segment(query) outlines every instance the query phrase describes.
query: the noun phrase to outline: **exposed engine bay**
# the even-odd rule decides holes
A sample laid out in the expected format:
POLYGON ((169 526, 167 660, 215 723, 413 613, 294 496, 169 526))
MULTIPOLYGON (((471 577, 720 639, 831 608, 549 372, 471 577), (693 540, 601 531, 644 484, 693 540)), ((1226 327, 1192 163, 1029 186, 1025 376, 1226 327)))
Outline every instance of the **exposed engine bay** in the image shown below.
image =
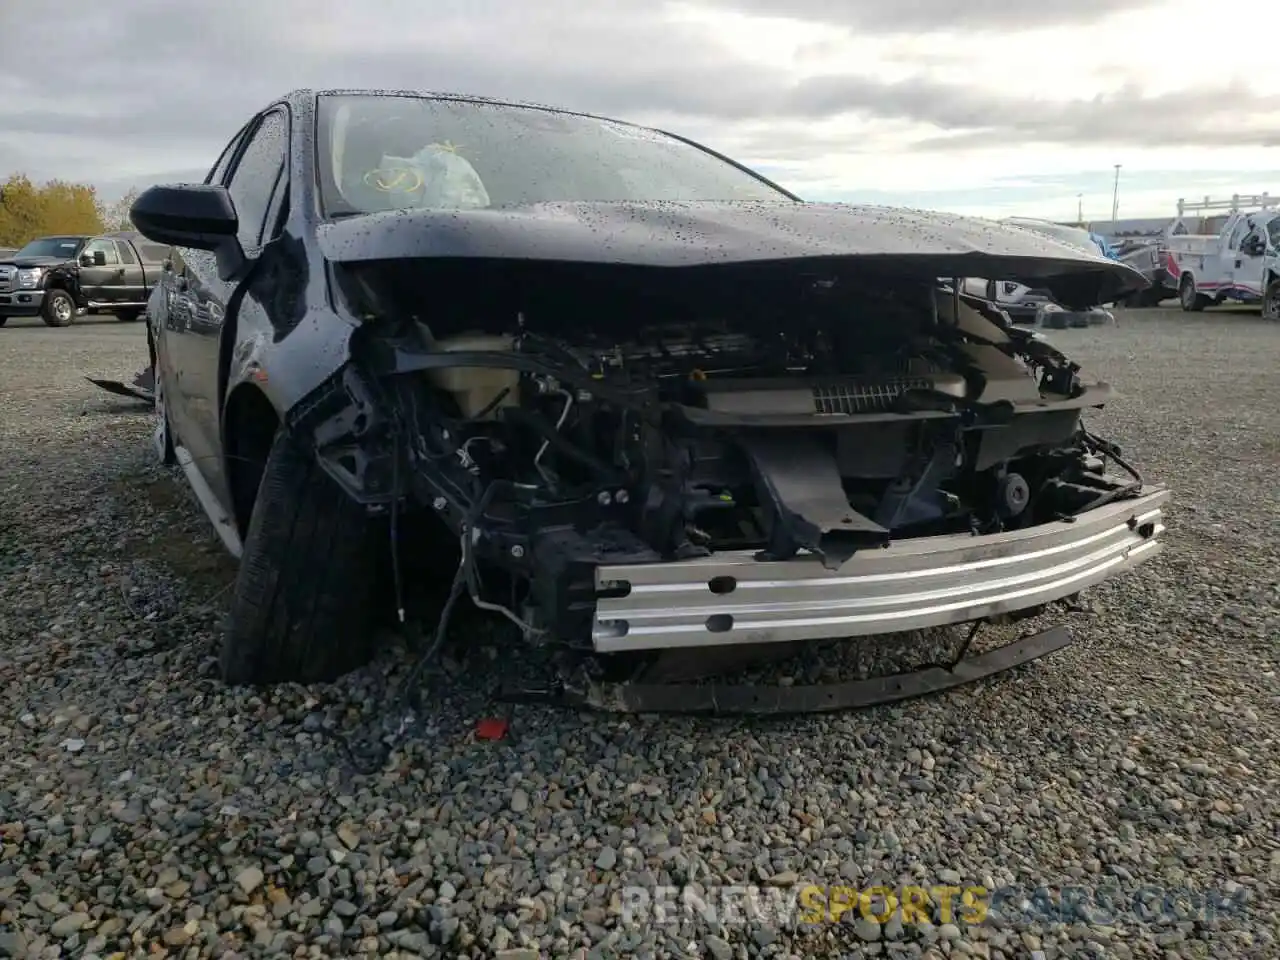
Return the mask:
POLYGON ((1109 399, 1109 387, 1081 380, 1079 367, 1033 333, 1018 329, 990 305, 939 282, 805 278, 790 295, 722 280, 701 287, 652 293, 641 283, 475 278, 473 300, 427 305, 411 291, 426 289, 408 261, 367 267, 340 276, 343 292, 368 320, 353 339, 351 362, 293 413, 293 428, 312 438, 321 462, 350 495, 380 512, 424 511, 438 516, 459 541, 472 597, 500 608, 532 634, 585 645, 592 611, 602 591, 593 574, 600 565, 678 561, 749 549, 763 562, 811 554, 834 571, 856 553, 915 537, 1016 530, 1065 518, 1141 491, 1141 480, 1110 445, 1084 431, 1080 413, 1109 399), (517 595, 493 589, 487 570, 505 570, 517 595), (1109 474, 1108 459, 1129 475, 1109 474))

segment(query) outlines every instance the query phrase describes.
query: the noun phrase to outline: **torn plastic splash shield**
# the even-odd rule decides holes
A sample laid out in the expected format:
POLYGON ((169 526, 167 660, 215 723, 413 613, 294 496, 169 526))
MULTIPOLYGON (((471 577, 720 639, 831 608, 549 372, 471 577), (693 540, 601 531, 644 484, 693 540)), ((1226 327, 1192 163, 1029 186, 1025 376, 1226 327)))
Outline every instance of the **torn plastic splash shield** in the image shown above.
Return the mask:
POLYGON ((99 388, 116 395, 137 399, 146 402, 154 402, 154 372, 149 368, 138 373, 135 377, 132 385, 126 384, 121 381, 89 377, 84 378, 99 388))
POLYGON ((732 715, 781 715, 839 711, 867 707, 933 694, 1006 671, 1068 646, 1073 640, 1065 626, 1056 626, 985 653, 961 660, 951 667, 935 665, 915 671, 842 683, 796 686, 665 683, 591 683, 581 687, 566 686, 544 691, 505 689, 500 698, 509 702, 537 702, 609 713, 670 713, 732 715))

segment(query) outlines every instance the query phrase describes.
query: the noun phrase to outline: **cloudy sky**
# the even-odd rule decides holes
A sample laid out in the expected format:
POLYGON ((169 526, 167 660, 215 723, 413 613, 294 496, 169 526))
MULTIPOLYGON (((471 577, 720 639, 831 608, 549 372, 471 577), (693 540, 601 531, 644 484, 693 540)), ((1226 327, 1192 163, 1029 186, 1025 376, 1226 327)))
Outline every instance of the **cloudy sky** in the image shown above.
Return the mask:
POLYGON ((114 0, 66 7, 60 16, 29 16, 26 3, 0 3, 0 177, 19 170, 39 180, 56 177, 95 182, 106 197, 159 180, 202 178, 231 134, 256 110, 288 89, 311 86, 437 89, 540 101, 662 126, 697 139, 756 167, 807 198, 911 205, 991 216, 1013 213, 1071 219, 1081 201, 1087 219, 1109 217, 1114 164, 1121 163, 1120 216, 1170 215, 1178 197, 1280 190, 1280 74, 1273 55, 1246 38, 1280 36, 1280 4, 1236 0, 597 0, 114 0))

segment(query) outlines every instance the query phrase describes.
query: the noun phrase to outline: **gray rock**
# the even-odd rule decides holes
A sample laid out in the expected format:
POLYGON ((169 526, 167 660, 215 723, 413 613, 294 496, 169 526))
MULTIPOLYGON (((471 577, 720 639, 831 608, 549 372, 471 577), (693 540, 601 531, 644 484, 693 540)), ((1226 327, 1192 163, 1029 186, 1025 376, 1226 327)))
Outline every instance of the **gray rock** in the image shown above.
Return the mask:
POLYGON ((64 939, 79 931, 91 921, 89 914, 82 912, 73 912, 61 916, 50 925, 49 930, 52 936, 59 939, 64 939))
POLYGON ((881 936, 886 940, 898 940, 903 938, 904 930, 904 925, 900 911, 895 911, 881 927, 881 936))
POLYGON ((21 931, 11 930, 0 930, 0 957, 13 958, 17 960, 25 960, 28 948, 26 936, 21 931))
POLYGON ((760 947, 767 947, 775 943, 778 937, 778 932, 775 928, 766 925, 757 927, 752 933, 752 940, 760 947))
POLYGON ((882 932, 882 925, 876 921, 865 917, 860 917, 854 921, 853 926, 854 932, 859 939, 865 942, 872 942, 880 940, 882 932))
POLYGON ((263 883, 265 878, 262 870, 255 866, 251 866, 240 871, 236 876, 236 884, 244 893, 248 894, 253 892, 263 883))

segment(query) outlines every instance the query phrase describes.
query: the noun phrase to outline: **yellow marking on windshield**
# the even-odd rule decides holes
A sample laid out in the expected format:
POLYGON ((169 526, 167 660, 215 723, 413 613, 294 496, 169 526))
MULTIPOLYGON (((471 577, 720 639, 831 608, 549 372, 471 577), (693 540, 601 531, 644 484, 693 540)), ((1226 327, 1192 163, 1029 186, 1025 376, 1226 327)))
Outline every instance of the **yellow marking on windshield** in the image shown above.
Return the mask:
POLYGON ((425 182, 421 173, 411 169, 401 167, 399 168, 378 168, 367 172, 363 178, 365 184, 374 189, 384 192, 403 192, 408 193, 416 191, 422 188, 425 182))

